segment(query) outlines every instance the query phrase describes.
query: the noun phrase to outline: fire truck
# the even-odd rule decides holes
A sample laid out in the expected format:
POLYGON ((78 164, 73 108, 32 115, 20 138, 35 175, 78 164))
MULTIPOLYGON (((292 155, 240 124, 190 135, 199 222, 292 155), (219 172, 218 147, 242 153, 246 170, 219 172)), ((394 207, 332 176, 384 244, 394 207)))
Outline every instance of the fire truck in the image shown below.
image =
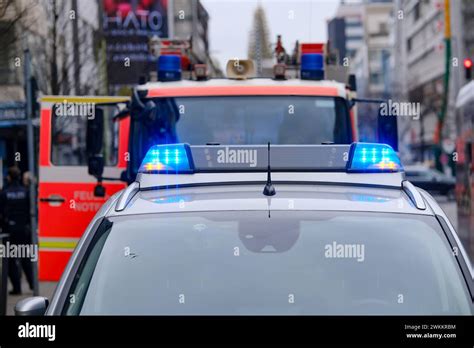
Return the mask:
POLYGON ((131 97, 91 97, 45 96, 41 102, 40 154, 39 173, 39 242, 40 250, 39 275, 41 280, 58 280, 77 242, 88 224, 106 199, 133 181, 143 158, 152 145, 178 142, 196 145, 231 144, 347 144, 358 140, 355 89, 355 79, 349 77, 343 68, 332 64, 328 59, 327 45, 321 44, 301 44, 296 68, 280 62, 274 66, 274 76, 270 78, 255 78, 253 61, 233 59, 227 63, 227 77, 217 79, 207 78, 207 66, 190 61, 187 47, 178 45, 172 49, 173 41, 153 49, 159 53, 156 80, 135 86, 131 97))
POLYGON ((110 195, 124 188, 126 184, 118 180, 104 182, 107 191, 103 197, 94 196, 96 179, 88 173, 88 161, 87 152, 95 150, 90 148, 91 140, 86 138, 92 134, 90 122, 92 118, 103 121, 103 141, 106 145, 100 150, 104 155, 104 176, 112 178, 120 177, 120 173, 127 168, 125 154, 128 150, 128 137, 130 118, 119 119, 115 121, 109 116, 116 112, 118 107, 129 102, 130 97, 92 97, 46 96, 41 99, 40 128, 38 203, 38 224, 40 257, 39 266, 39 276, 41 280, 58 280, 78 240, 90 221, 110 195), (88 110, 90 115, 86 116, 88 110))

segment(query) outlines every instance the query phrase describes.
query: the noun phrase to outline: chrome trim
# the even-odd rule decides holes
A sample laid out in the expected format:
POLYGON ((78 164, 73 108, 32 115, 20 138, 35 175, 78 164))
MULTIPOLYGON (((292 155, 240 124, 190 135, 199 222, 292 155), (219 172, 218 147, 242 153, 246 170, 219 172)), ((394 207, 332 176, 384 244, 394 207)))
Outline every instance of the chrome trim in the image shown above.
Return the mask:
POLYGON ((138 182, 134 182, 128 186, 123 192, 119 199, 118 199, 117 203, 115 207, 115 211, 120 212, 118 211, 123 211, 127 205, 135 195, 139 192, 140 188, 140 183, 138 182))
POLYGON ((460 253, 464 258, 471 274, 471 277, 474 278, 474 269, 473 264, 468 253, 464 247, 464 245, 457 232, 450 220, 446 214, 433 197, 426 191, 420 188, 419 191, 426 200, 427 203, 432 210, 434 214, 443 217, 451 232, 455 241, 458 246, 460 253))
POLYGON ((426 210, 426 205, 424 200, 422 196, 418 190, 412 183, 405 179, 402 183, 402 187, 403 191, 407 194, 412 202, 413 202, 417 209, 422 210, 426 210))
MULTIPOLYGON (((361 173, 329 172, 274 172, 271 179, 275 182, 293 182, 296 184, 303 182, 322 183, 332 183, 335 185, 346 184, 375 186, 385 186, 401 189, 401 184, 404 179, 404 174, 399 172, 391 173, 371 173, 367 174, 361 173)), ((140 189, 181 185, 193 185, 197 186, 202 185, 218 184, 223 182, 230 183, 238 183, 242 184, 254 182, 265 182, 267 177, 267 172, 224 172, 220 173, 173 174, 153 174, 139 173, 136 180, 140 183, 140 189)))
POLYGON ((88 243, 90 242, 90 238, 95 232, 104 217, 108 215, 113 205, 119 197, 122 191, 119 191, 112 196, 100 209, 89 224, 79 241, 65 268, 56 288, 46 312, 45 315, 59 315, 62 308, 58 308, 64 301, 73 278, 72 271, 76 263, 80 262, 87 248, 88 243))

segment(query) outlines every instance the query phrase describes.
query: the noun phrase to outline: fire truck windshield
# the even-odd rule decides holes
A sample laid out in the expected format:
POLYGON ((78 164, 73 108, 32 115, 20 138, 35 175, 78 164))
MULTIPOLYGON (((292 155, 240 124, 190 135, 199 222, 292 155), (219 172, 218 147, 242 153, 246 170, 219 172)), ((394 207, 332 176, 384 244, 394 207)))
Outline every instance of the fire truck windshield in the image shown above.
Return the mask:
POLYGON ((171 142, 182 142, 198 145, 211 143, 232 144, 260 144, 268 142, 275 144, 319 144, 324 142, 347 143, 352 142, 349 121, 349 115, 345 101, 341 98, 308 96, 232 96, 214 97, 183 97, 155 99, 156 111, 151 120, 161 120, 161 127, 145 122, 143 131, 153 138, 166 136, 166 139, 155 139, 154 143, 171 142), (163 132, 163 125, 167 131, 163 132))

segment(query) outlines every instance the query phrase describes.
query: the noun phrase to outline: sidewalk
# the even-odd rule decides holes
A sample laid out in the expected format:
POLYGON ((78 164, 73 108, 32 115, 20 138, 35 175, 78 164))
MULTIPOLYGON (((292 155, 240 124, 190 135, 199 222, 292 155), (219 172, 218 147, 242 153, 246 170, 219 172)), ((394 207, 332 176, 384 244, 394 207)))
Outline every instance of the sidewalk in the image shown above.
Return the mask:
MULTIPOLYGON (((19 300, 29 297, 34 295, 29 288, 27 281, 26 283, 26 278, 23 274, 22 279, 22 288, 23 294, 19 296, 17 294, 16 296, 8 295, 7 302, 7 315, 14 315, 14 307, 19 300)), ((57 284, 57 282, 39 282, 39 292, 40 296, 43 296, 51 299, 57 284)), ((8 291, 12 290, 10 280, 8 286, 8 291)))

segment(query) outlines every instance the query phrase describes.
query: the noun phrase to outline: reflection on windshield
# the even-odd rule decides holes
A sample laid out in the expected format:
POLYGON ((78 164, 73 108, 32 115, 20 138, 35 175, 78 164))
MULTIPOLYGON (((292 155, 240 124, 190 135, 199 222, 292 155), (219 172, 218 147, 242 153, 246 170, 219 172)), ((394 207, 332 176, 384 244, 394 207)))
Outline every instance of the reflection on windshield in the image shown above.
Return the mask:
POLYGON ((270 230, 268 229, 263 229, 259 230, 255 229, 255 221, 241 221, 239 225, 239 238, 244 246, 250 251, 255 252, 285 252, 291 249, 297 241, 300 234, 299 229, 300 229, 298 221, 292 220, 279 220, 279 229, 270 230))
POLYGON ((104 225, 102 234, 98 233, 72 286, 70 296, 74 295, 75 303, 67 303, 64 314, 219 314, 223 315, 250 314, 470 314, 470 300, 464 280, 451 254, 449 245, 436 219, 431 216, 372 213, 286 211, 272 211, 270 218, 267 211, 174 213, 113 218, 104 225))

